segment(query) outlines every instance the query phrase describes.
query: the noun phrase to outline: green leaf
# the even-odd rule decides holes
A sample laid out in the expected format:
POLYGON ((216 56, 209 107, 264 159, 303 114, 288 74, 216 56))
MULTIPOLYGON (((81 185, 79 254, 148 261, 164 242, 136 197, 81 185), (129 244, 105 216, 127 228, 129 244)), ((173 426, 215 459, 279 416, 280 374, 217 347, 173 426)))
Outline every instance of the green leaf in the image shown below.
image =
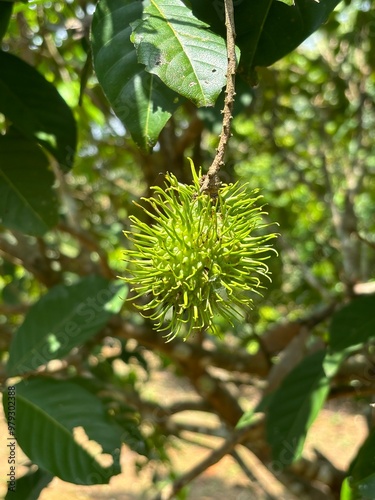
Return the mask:
POLYGON ((256 418, 256 414, 258 413, 267 411, 273 397, 274 393, 269 393, 264 396, 255 408, 252 408, 244 413, 236 425, 237 430, 238 429, 250 424, 256 418))
POLYGON ((352 491, 349 485, 348 478, 345 478, 341 486, 340 496, 340 500, 354 500, 354 498, 352 494, 352 491))
POLYGON ((357 346, 368 341, 375 336, 375 317, 374 313, 375 305, 375 294, 367 296, 363 296, 355 299, 340 310, 334 314, 330 327, 330 346, 333 351, 340 351, 357 346))
POLYGON ((350 478, 346 477, 343 482, 341 487, 340 496, 340 500, 373 500, 375 497, 375 486, 371 478, 369 481, 365 480, 352 488, 351 485, 350 478))
POLYGON ((10 135, 0 136, 0 223, 7 227, 30 235, 41 236, 58 223, 58 205, 56 195, 53 189, 55 178, 49 167, 49 161, 39 146, 28 140, 10 135))
POLYGON ((115 411, 112 406, 113 401, 108 392, 108 382, 113 380, 117 377, 114 372, 112 363, 107 359, 102 361, 99 360, 98 365, 90 367, 90 372, 95 376, 91 378, 76 377, 70 380, 104 401, 108 403, 111 407, 111 416, 121 429, 122 440, 130 448, 137 453, 145 456, 149 458, 153 457, 153 450, 148 441, 141 433, 139 425, 139 413, 133 406, 129 406, 122 400, 120 404, 116 404, 115 411))
POLYGON ((50 483, 53 478, 51 474, 41 469, 36 470, 36 471, 29 473, 15 481, 14 489, 9 490, 9 488, 4 500, 38 500, 40 496, 41 491, 50 483))
POLYGON ((329 381, 325 374, 323 366, 326 350, 321 350, 307 357, 292 370, 274 393, 267 410, 266 429, 267 439, 272 449, 273 458, 282 466, 286 466, 298 458, 301 454, 308 429, 315 419, 325 400, 329 390, 329 381))
MULTIPOLYGON (((295 0, 294 5, 286 5, 290 1, 266 0, 248 0, 240 2, 235 2, 234 6, 236 30, 237 34, 236 43, 241 51, 240 72, 247 76, 251 75, 255 66, 269 66, 293 50, 325 22, 329 14, 341 0, 322 0, 318 3, 314 0, 295 0)), ((190 0, 194 14, 202 20, 208 23, 214 31, 223 37, 225 33, 224 18, 224 7, 223 0, 216 0, 213 7, 212 2, 203 2, 199 0, 190 0)))
MULTIPOLYGON (((43 378, 23 381, 14 386, 16 395, 16 432, 17 442, 28 457, 38 466, 63 480, 77 484, 91 485, 96 484, 107 484, 111 476, 120 473, 119 459, 121 439, 121 430, 109 421, 105 414, 102 404, 97 398, 81 387, 70 382, 43 378), (77 438, 77 432, 79 427, 83 427, 87 437, 100 445, 101 450, 96 446, 88 445, 77 438), (110 463, 106 466, 99 462, 103 453, 111 455, 110 463)), ((4 395, 4 408, 7 408, 8 390, 4 395)))
POLYGON ((347 353, 343 352, 336 352, 332 353, 327 353, 324 360, 323 365, 324 371, 327 377, 329 378, 333 378, 336 374, 342 363, 346 358, 347 357, 347 353))
POLYGON ((98 3, 94 16, 92 26, 92 44, 94 65, 97 77, 114 111, 129 131, 134 141, 142 148, 148 152, 156 143, 159 135, 166 123, 181 101, 179 97, 162 83, 159 78, 146 72, 144 66, 138 63, 136 51, 130 40, 131 30, 130 23, 142 18, 142 2, 135 0, 102 0, 98 3))
POLYGON ((289 6, 295 5, 295 0, 277 0, 289 6))
POLYGON ((226 81, 227 56, 225 40, 207 29, 207 24, 194 17, 190 9, 185 6, 181 0, 150 0, 144 11, 144 19, 132 24, 134 29, 132 39, 136 46, 139 62, 145 64, 147 71, 160 77, 167 86, 190 100, 197 106, 213 106, 226 81))
POLYGON ((0 51, 0 112, 6 116, 20 132, 30 139, 42 145, 56 158, 63 170, 68 170, 72 167, 76 146, 76 124, 72 112, 53 85, 32 67, 14 55, 0 51))
POLYGON ((13 7, 13 3, 7 2, 0 2, 0 43, 7 30, 8 26, 11 16, 13 7))
POLYGON ((74 285, 58 285, 52 288, 35 304, 29 310, 23 323, 14 335, 10 348, 7 369, 9 376, 18 375, 32 371, 51 360, 60 358, 69 353, 72 348, 83 343, 101 330, 111 316, 119 311, 126 295, 127 287, 121 282, 112 283, 99 276, 92 275, 84 278, 74 285))
POLYGON ((352 499, 371 500, 375 498, 375 430, 373 430, 363 444, 350 466, 348 476, 348 484, 353 493, 352 499))
POLYGON ((330 13, 341 0, 326 0, 318 2, 314 0, 295 0, 294 5, 290 6, 284 4, 278 1, 273 2, 270 9, 265 23, 262 32, 252 64, 254 66, 269 66, 286 55, 297 47, 326 21, 330 13))

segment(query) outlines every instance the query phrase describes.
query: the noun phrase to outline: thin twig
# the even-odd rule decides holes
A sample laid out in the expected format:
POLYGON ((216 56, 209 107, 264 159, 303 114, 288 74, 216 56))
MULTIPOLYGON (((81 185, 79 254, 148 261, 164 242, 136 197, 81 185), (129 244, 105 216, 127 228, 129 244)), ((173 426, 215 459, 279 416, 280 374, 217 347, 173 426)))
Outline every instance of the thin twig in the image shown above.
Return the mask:
POLYGON ((225 12, 226 40, 228 63, 226 76, 227 80, 225 94, 223 113, 223 120, 222 129, 216 155, 206 175, 201 178, 201 192, 209 193, 212 197, 216 197, 220 184, 218 174, 221 167, 224 163, 224 157, 230 136, 233 105, 234 105, 236 64, 235 40, 236 36, 234 21, 234 12, 232 0, 224 0, 225 12))
POLYGON ((210 427, 205 425, 195 424, 189 423, 185 421, 183 422, 170 421, 168 424, 168 428, 172 433, 176 433, 187 432, 208 436, 212 436, 220 438, 226 437, 228 434, 228 430, 223 426, 210 427))
POLYGON ((185 486, 197 477, 207 469, 221 460, 226 455, 232 452, 235 446, 249 439, 249 438, 259 427, 261 425, 262 419, 261 419, 247 426, 234 431, 230 437, 220 446, 214 450, 204 459, 195 466, 189 471, 182 475, 164 489, 156 496, 155 500, 170 500, 185 486))

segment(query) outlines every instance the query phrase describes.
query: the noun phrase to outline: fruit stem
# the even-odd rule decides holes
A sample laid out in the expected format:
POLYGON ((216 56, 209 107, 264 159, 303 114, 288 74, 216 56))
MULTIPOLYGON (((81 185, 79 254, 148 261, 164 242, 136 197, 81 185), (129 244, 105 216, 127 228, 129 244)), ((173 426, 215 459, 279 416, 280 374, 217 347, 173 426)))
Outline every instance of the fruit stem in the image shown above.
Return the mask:
POLYGON ((233 0, 224 0, 225 14, 226 35, 227 57, 228 61, 226 77, 227 80, 225 92, 224 107, 222 112, 223 116, 222 129, 219 138, 219 143, 215 157, 206 175, 202 176, 200 181, 201 185, 200 191, 210 194, 211 197, 216 197, 221 183, 218 174, 221 167, 224 163, 224 157, 229 139, 231 135, 230 131, 231 129, 232 112, 234 103, 235 89, 235 78, 237 62, 236 60, 235 41, 236 35, 235 30, 233 0))

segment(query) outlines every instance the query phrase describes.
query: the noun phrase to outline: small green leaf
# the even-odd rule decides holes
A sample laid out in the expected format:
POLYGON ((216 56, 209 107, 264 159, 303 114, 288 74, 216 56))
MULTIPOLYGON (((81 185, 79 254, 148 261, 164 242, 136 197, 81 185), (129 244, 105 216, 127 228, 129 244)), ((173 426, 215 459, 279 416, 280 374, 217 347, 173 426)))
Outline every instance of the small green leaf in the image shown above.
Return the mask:
POLYGON ((197 19, 181 0, 150 0, 144 11, 143 19, 132 24, 134 30, 132 38, 136 46, 139 62, 145 64, 147 71, 158 76, 169 87, 190 100, 198 106, 213 106, 226 81, 227 56, 225 40, 207 29, 207 24, 197 19))
POLYGON ((181 101, 178 96, 162 83, 159 78, 146 72, 144 66, 138 63, 136 51, 130 40, 131 30, 130 23, 142 18, 142 2, 134 0, 102 0, 98 3, 94 16, 92 26, 92 44, 94 65, 97 77, 114 111, 130 133, 136 144, 148 152, 156 143, 159 135, 166 123, 181 101))
POLYGON ((295 5, 295 0, 277 0, 289 6, 295 5))
POLYGON ((244 413, 238 422, 236 426, 237 429, 242 428, 246 426, 251 424, 255 419, 255 417, 256 417, 254 408, 251 409, 244 413))
POLYGON ((58 207, 56 195, 53 189, 55 178, 49 167, 48 159, 38 145, 31 141, 11 135, 0 136, 0 223, 7 227, 30 235, 41 236, 56 224, 58 220, 58 207))
POLYGON ((330 327, 330 346, 333 351, 340 351, 363 344, 375 336, 375 317, 374 313, 375 305, 375 295, 369 295, 360 297, 355 299, 334 314, 330 327))
POLYGON ((76 146, 76 124, 71 110, 52 84, 47 81, 38 71, 14 55, 0 51, 0 110, 13 124, 16 129, 29 139, 42 145, 56 158, 63 170, 68 170, 72 167, 76 146))
MULTIPOLYGON (((70 382, 43 378, 23 381, 14 386, 17 413, 16 430, 17 442, 27 456, 38 466, 65 481, 77 484, 89 485, 96 484, 107 484, 112 476, 120 472, 119 460, 121 440, 121 429, 107 419, 102 404, 97 398, 81 387, 70 382), (77 435, 78 428, 83 428, 87 437, 96 443, 95 447, 80 441, 77 435), (103 453, 111 455, 111 457, 103 457, 103 453), (100 459, 106 459, 105 466, 100 459)), ((7 408, 9 390, 4 393, 4 408, 7 408)), ((84 433, 80 432, 84 442, 84 433)))
POLYGON ((340 500, 355 500, 350 487, 349 484, 348 478, 345 478, 341 486, 340 496, 340 500))
POLYGON ((323 365, 326 353, 324 349, 307 357, 293 369, 274 393, 267 410, 266 429, 268 442, 272 449, 273 458, 283 467, 290 464, 299 457, 302 451, 307 432, 324 403, 329 390, 329 381, 324 371, 323 365))
POLYGON ((272 400, 274 393, 269 393, 264 396, 255 408, 252 408, 244 413, 238 422, 235 428, 241 428, 245 426, 250 424, 256 418, 256 414, 261 412, 265 412, 268 408, 272 400))
POLYGON ((84 278, 74 285, 58 285, 50 289, 46 295, 30 308, 23 323, 14 335, 10 348, 7 369, 10 376, 18 375, 32 371, 51 360, 60 358, 69 353, 72 348, 83 343, 101 330, 111 316, 121 308, 126 294, 127 287, 118 282, 112 283, 99 276, 92 275, 84 278))

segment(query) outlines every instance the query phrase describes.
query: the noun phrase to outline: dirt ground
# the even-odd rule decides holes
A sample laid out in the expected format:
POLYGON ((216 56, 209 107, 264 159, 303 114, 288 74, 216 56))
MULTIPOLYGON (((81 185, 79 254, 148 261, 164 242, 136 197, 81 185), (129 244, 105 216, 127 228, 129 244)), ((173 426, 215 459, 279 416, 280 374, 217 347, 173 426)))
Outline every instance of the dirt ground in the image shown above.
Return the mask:
MULTIPOLYGON (((255 482, 249 479, 232 456, 226 456, 218 463, 207 470, 189 486, 186 498, 190 500, 261 500, 267 498, 262 489, 262 484, 266 484, 269 492, 282 500, 291 498, 284 489, 262 465, 244 447, 238 447, 239 454, 256 478, 255 482)), ((315 448, 325 455, 337 468, 346 469, 366 435, 366 421, 350 401, 339 405, 330 403, 320 414, 310 430, 305 447, 307 455, 315 448)), ((109 485, 99 486, 79 486, 64 482, 56 478, 50 484, 41 494, 40 500, 60 500, 62 496, 74 500, 104 499, 123 500, 149 499, 155 495, 155 490, 150 488, 153 471, 151 467, 143 469, 138 475, 135 470, 135 462, 138 456, 124 446, 121 454, 122 474, 112 478, 109 485)), ((179 443, 179 447, 171 450, 172 461, 177 472, 183 473, 200 461, 210 452, 207 446, 216 448, 221 442, 219 437, 200 438, 200 447, 189 443, 179 443)), ((7 456, 8 450, 6 445, 7 431, 1 404, 0 429, 0 498, 4 498, 6 491, 6 475, 8 471, 7 456)), ((168 397, 168 403, 175 398, 173 392, 168 388, 171 384, 167 375, 161 375, 152 388, 153 394, 160 394, 163 388, 168 397)), ((17 454, 17 475, 22 476, 26 469, 24 465, 27 459, 18 447, 17 454)), ((196 412, 180 416, 182 421, 185 416, 189 423, 207 418, 201 413, 196 412)), ((177 386, 176 397, 182 393, 177 386)), ((197 439, 197 435, 191 434, 191 438, 197 439)))

